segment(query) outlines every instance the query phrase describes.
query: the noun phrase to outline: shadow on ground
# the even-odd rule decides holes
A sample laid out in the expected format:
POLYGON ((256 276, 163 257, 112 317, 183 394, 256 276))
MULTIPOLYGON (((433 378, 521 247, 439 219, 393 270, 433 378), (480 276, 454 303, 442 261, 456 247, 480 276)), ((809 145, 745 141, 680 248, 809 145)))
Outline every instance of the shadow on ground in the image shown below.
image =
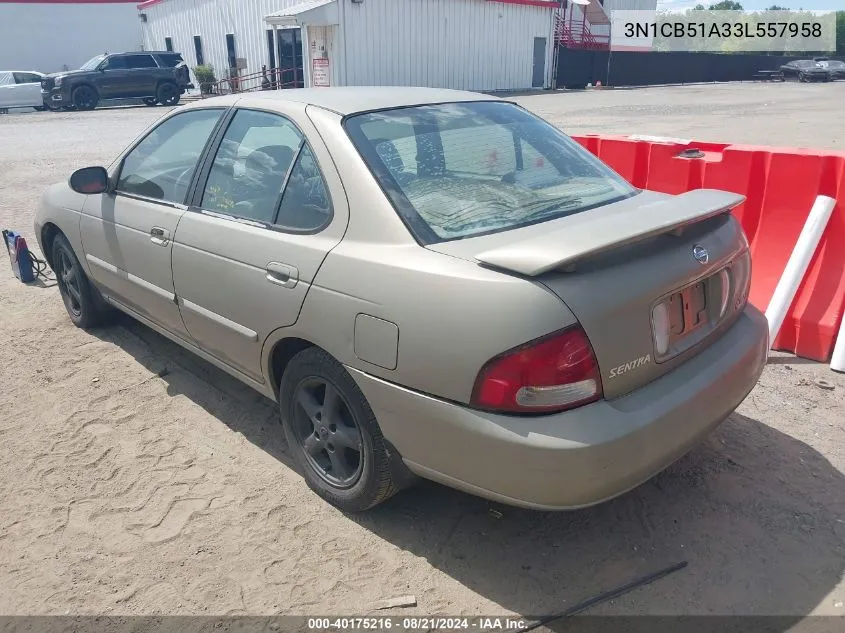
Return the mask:
MULTIPOLYGON (((688 568, 617 600, 590 610, 590 614, 766 615, 803 616, 817 607, 841 580, 845 562, 845 478, 823 455, 801 442, 757 420, 735 413, 700 447, 640 488, 598 507, 566 513, 541 513, 497 505, 435 484, 422 483, 367 514, 349 517, 385 540, 422 558, 470 589, 507 610, 528 615, 554 613, 655 570, 686 559, 688 568)), ((266 422, 275 417, 275 405, 236 380, 127 317, 117 327, 99 331, 100 338, 119 345, 155 374, 165 368, 169 395, 185 395, 266 452, 292 467, 280 427, 266 422)), ((770 623, 770 630, 788 630, 795 618, 789 617, 770 623)), ((570 630, 560 623, 551 625, 555 630, 570 630)))

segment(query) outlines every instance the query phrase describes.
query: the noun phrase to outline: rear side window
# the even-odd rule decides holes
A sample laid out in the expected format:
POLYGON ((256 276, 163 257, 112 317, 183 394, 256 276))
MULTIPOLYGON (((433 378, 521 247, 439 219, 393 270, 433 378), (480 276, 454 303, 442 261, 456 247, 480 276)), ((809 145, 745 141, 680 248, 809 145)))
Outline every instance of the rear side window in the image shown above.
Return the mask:
POLYGON ((160 54, 158 57, 160 62, 162 66, 171 68, 175 67, 180 64, 183 60, 181 54, 177 53, 171 54, 160 54))
POLYGON ((30 73, 14 73, 14 77, 17 84, 40 83, 41 77, 37 75, 30 73))
POLYGON ((315 231, 327 225, 332 217, 331 205, 326 187, 311 149, 304 145, 291 172, 282 200, 276 224, 281 227, 289 230, 306 232, 315 231))
POLYGON ((124 159, 117 185, 118 192, 180 204, 185 202, 186 194, 201 155, 210 135, 223 112, 219 109, 206 109, 185 112, 169 118, 152 130, 124 159))
POLYGON ((411 231, 421 243, 433 243, 504 231, 549 220, 620 200, 635 194, 637 190, 578 144, 551 125, 513 104, 502 102, 470 102, 412 107, 357 115, 347 118, 344 124, 348 134, 384 191, 411 231))
POLYGON ((327 225, 331 218, 331 208, 323 179, 305 139, 293 123, 281 115, 257 111, 239 110, 230 124, 221 142, 208 176, 200 206, 204 209, 297 232, 315 231, 327 225))
POLYGON ((138 69, 155 68, 158 66, 152 56, 153 55, 129 55, 125 56, 125 61, 127 69, 138 69))

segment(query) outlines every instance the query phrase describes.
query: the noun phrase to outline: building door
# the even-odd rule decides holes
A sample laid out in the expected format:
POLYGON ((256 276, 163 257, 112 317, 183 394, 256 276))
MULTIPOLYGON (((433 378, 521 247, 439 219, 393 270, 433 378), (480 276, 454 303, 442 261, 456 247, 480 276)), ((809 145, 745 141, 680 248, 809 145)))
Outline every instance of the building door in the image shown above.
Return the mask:
POLYGON ((535 37, 534 40, 533 66, 532 87, 539 88, 544 87, 545 81, 545 75, 547 39, 543 37, 535 37))
POLYGON ((277 84, 277 79, 276 72, 277 68, 275 38, 274 29, 266 29, 268 52, 268 79, 270 80, 272 88, 276 90, 277 84))
POLYGON ((278 34, 278 66, 280 70, 280 88, 300 88, 304 87, 303 53, 301 29, 297 28, 279 29, 278 34))

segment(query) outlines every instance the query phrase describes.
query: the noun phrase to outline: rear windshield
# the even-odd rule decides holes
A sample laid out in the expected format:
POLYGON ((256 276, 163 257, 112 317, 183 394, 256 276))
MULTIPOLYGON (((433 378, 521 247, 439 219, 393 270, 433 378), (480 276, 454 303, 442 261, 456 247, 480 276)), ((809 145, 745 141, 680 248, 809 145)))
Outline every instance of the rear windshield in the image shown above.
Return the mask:
POLYGON ((575 142, 551 125, 516 105, 504 102, 472 102, 411 107, 351 116, 344 122, 347 132, 375 177, 418 241, 428 244, 498 232, 542 222, 620 200, 635 194, 637 190, 575 142))

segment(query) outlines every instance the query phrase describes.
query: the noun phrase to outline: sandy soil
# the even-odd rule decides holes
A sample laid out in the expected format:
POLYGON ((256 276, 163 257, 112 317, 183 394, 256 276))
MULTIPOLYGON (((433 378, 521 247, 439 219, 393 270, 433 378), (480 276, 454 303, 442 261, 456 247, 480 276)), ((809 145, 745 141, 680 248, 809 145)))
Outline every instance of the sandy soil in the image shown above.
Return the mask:
MULTIPOLYGON (((845 442, 845 378, 823 366, 785 357, 774 358, 752 396, 702 446, 650 482, 610 503, 574 513, 537 513, 500 506, 432 484, 420 485, 366 516, 347 517, 312 495, 291 465, 273 404, 128 317, 108 328, 86 333, 71 326, 55 287, 19 285, 5 266, 0 264, 0 546, 0 614, 295 614, 365 613, 381 598, 414 594, 419 606, 399 611, 420 614, 550 613, 675 561, 689 560, 689 567, 669 578, 592 611, 601 614, 845 614, 845 442), (834 383, 833 391, 817 387, 818 377, 834 383)), ((31 233, 31 220, 41 188, 85 164, 106 161, 161 112, 145 108, 62 115, 14 115, 0 118, 0 225, 31 233)))

